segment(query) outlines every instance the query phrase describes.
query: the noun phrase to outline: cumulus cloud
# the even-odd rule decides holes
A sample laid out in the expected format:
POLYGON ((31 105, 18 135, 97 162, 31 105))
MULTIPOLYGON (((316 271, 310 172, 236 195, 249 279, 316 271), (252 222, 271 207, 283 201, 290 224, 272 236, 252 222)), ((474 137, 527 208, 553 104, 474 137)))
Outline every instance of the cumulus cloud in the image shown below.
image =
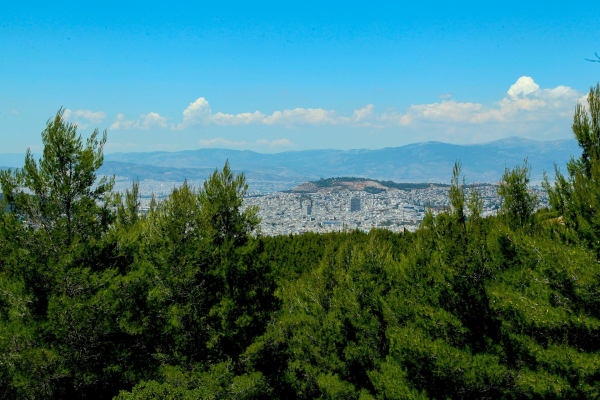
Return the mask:
POLYGON ((220 112, 213 114, 208 101, 202 97, 191 103, 183 112, 183 121, 171 128, 175 130, 182 130, 192 125, 201 124, 207 125, 212 124, 224 126, 229 125, 244 125, 261 123, 264 119, 265 115, 258 111, 252 113, 248 112, 237 114, 228 114, 220 112))
POLYGON ((539 90, 539 85, 535 83, 531 77, 524 76, 519 78, 515 84, 511 85, 507 93, 511 97, 525 96, 529 94, 533 93, 539 90))
POLYGON ((159 115, 158 113, 151 112, 145 115, 144 114, 140 115, 139 125, 140 129, 145 129, 145 130, 153 128, 167 128, 167 118, 159 115))
POLYGON ((490 105, 474 102, 461 102, 453 99, 451 94, 439 94, 441 101, 427 104, 413 104, 404 112, 389 110, 376 114, 374 104, 369 104, 360 109, 354 110, 350 116, 339 115, 336 111, 319 108, 299 108, 276 111, 268 115, 259 111, 236 114, 213 113, 208 101, 202 97, 193 102, 183 113, 183 121, 172 128, 179 130, 198 124, 209 125, 261 125, 293 127, 298 126, 307 126, 340 125, 381 128, 397 126, 405 127, 432 124, 462 125, 481 125, 485 123, 503 123, 551 120, 572 115, 573 108, 577 101, 585 100, 582 93, 567 86, 559 86, 555 88, 542 89, 531 77, 523 76, 510 86, 503 98, 490 105))
POLYGON ((320 109, 307 108, 309 109, 301 108, 297 108, 292 110, 288 109, 281 111, 276 111, 271 115, 265 118, 262 122, 267 125, 284 125, 288 126, 299 125, 314 125, 333 124, 337 123, 334 111, 327 110, 319 108, 320 109))
POLYGON ((566 86, 561 86, 551 89, 542 89, 531 77, 523 76, 510 86, 504 98, 487 107, 480 103, 464 102, 458 102, 454 100, 445 100, 436 103, 419 105, 412 105, 405 114, 393 113, 383 114, 382 118, 388 122, 403 125, 432 122, 471 124, 520 122, 535 121, 546 121, 561 117, 571 116, 576 102, 583 99, 583 93, 566 86))
POLYGON ((415 119, 422 119, 440 122, 460 122, 467 121, 475 114, 479 113, 483 108, 482 104, 467 102, 468 103, 457 102, 454 100, 450 100, 439 103, 420 105, 412 105, 406 114, 410 116, 411 121, 415 119))
POLYGON ((232 114, 226 114, 219 112, 216 114, 210 116, 208 120, 213 123, 217 125, 246 125, 251 124, 260 123, 265 119, 265 115, 257 111, 253 113, 242 113, 234 115, 232 114))
POLYGON ((125 116, 123 113, 119 113, 117 116, 116 120, 113 122, 109 128, 111 130, 124 130, 131 129, 131 125, 133 125, 135 121, 131 120, 129 121, 125 120, 125 116))
POLYGON ((240 141, 232 141, 222 138, 214 138, 212 139, 203 139, 199 140, 198 144, 203 147, 229 147, 252 146, 263 146, 280 147, 284 147, 295 146, 290 140, 284 138, 272 141, 261 139, 254 142, 240 141))
POLYGON ((368 104, 368 105, 358 110, 354 111, 351 117, 339 117, 337 122, 352 124, 362 126, 373 126, 373 121, 380 119, 375 113, 373 104, 368 104))
POLYGON ((111 130, 117 130, 140 129, 145 130, 161 128, 166 128, 168 124, 167 123, 167 118, 160 115, 154 112, 151 112, 147 114, 141 114, 137 120, 126 120, 124 113, 119 113, 116 119, 109 128, 111 130))
POLYGON ((98 124, 102 122, 106 117, 105 113, 101 111, 94 112, 90 110, 77 110, 65 109, 63 114, 63 118, 68 121, 75 123, 79 128, 83 129, 87 128, 91 124, 98 124))
MULTIPOLYGON (((199 97, 183 110, 180 122, 170 124, 170 129, 180 131, 195 126, 278 126, 287 127, 320 126, 365 127, 396 130, 407 132, 420 132, 421 136, 413 138, 420 140, 436 139, 449 140, 467 132, 477 140, 489 139, 510 134, 523 134, 528 131, 549 132, 555 135, 568 129, 568 121, 572 116, 576 101, 586 104, 584 94, 567 86, 559 86, 552 88, 542 88, 532 77, 522 76, 513 83, 507 85, 505 94, 495 102, 485 104, 477 101, 459 101, 450 94, 440 94, 435 102, 423 104, 414 104, 404 110, 387 109, 379 112, 373 103, 349 112, 343 112, 322 108, 294 108, 272 111, 245 111, 237 114, 213 111, 207 98, 199 97)), ((168 118, 153 112, 130 120, 120 113, 109 129, 146 129, 167 128, 168 118)), ((203 146, 288 146, 293 144, 285 139, 273 141, 261 140, 255 142, 237 141, 216 138, 202 140, 199 144, 203 146)), ((93 119, 93 112, 80 110, 71 114, 93 119)))
POLYGON ((200 97, 194 102, 189 105, 183 112, 183 121, 172 129, 182 130, 191 125, 202 123, 206 118, 211 116, 212 112, 209 103, 204 97, 200 97))
POLYGON ((325 125, 348 124, 370 125, 366 120, 374 116, 374 105, 370 104, 359 110, 355 110, 351 117, 338 116, 335 111, 321 108, 304 108, 286 109, 267 115, 259 111, 230 114, 219 112, 213 113, 209 103, 206 98, 202 97, 191 103, 183 112, 182 122, 172 126, 172 130, 182 130, 193 125, 218 125, 222 126, 241 125, 281 125, 286 127, 308 125, 325 125))
POLYGON ((386 125, 402 125, 406 126, 411 124, 413 120, 409 114, 402 114, 395 111, 386 111, 381 114, 379 120, 386 125))

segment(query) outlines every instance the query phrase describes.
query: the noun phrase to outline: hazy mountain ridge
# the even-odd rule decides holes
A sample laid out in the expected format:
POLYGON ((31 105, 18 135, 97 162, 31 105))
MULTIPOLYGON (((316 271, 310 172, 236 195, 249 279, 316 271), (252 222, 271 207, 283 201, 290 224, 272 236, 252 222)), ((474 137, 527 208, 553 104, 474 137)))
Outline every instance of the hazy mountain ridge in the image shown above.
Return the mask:
MULTIPOLYGON (((351 176, 399 182, 434 182, 447 183, 450 179, 454 162, 459 159, 463 166, 463 172, 468 182, 495 182, 499 180, 506 166, 511 168, 527 159, 532 167, 532 181, 541 180, 544 169, 553 177, 554 161, 562 169, 573 154, 577 156, 582 153, 575 140, 539 141, 513 137, 481 144, 461 145, 438 142, 426 142, 374 150, 363 149, 349 150, 337 150, 331 149, 292 151, 272 154, 259 153, 247 150, 207 149, 165 152, 114 153, 105 155, 105 163, 100 172, 133 178, 172 181, 181 181, 185 179, 204 179, 216 168, 221 168, 228 159, 235 171, 245 171, 249 178, 269 180, 288 180, 303 181, 335 176, 351 176)), ((22 166, 24 155, 0 154, 0 164, 16 167, 22 166), (20 165, 15 161, 20 159, 20 165)))
POLYGON ((184 168, 213 168, 222 166, 228 158, 233 167, 243 171, 275 175, 284 179, 302 179, 311 180, 323 177, 340 176, 353 176, 405 182, 449 182, 453 164, 458 159, 463 163, 463 171, 468 181, 493 182, 498 181, 502 174, 505 166, 512 167, 528 158, 533 168, 532 180, 541 180, 544 169, 552 174, 554 161, 560 166, 564 166, 571 156, 582 153, 575 140, 537 141, 513 137, 506 139, 482 144, 468 145, 460 145, 437 142, 428 142, 412 144, 400 147, 371 150, 364 149, 350 150, 334 150, 330 149, 316 150, 294 151, 272 154, 265 154, 248 151, 217 149, 204 149, 169 153, 165 152, 149 153, 115 153, 106 156, 108 160, 121 161, 158 166, 184 168))

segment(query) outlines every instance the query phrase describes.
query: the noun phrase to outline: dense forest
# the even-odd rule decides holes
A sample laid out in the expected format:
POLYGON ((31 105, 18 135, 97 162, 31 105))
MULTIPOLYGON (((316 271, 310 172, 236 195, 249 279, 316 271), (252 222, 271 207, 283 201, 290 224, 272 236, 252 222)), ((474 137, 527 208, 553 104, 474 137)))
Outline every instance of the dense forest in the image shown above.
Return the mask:
POLYGON ((247 183, 226 164, 197 189, 184 184, 162 201, 152 201, 149 213, 141 214, 137 183, 126 194, 113 193, 113 179, 97 177, 107 136, 97 131, 84 141, 60 110, 43 131, 44 154, 38 161, 28 152, 23 170, 0 172, 3 200, 0 209, 0 399, 405 399, 573 399, 600 398, 600 85, 588 95, 588 106, 577 105, 572 129, 583 152, 545 184, 552 208, 537 210, 537 197, 528 189, 530 168, 527 162, 506 171, 498 191, 504 202, 496 217, 480 218, 481 200, 476 189, 467 193, 458 162, 453 172, 449 210, 434 216, 429 213, 416 233, 394 234, 385 230, 272 237, 261 237, 256 209, 242 206, 247 183))

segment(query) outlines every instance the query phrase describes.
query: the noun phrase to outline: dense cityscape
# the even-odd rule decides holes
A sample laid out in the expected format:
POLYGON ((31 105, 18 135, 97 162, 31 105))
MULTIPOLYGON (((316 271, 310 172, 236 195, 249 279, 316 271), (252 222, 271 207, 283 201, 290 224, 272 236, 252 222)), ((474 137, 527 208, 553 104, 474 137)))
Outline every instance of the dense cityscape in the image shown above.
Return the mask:
MULTIPOLYGON (((287 190, 296 183, 284 182, 250 182, 250 188, 244 200, 245 206, 259 206, 260 234, 267 236, 298 234, 309 232, 316 232, 320 233, 359 230, 367 232, 374 228, 387 229, 394 232, 415 231, 425 216, 426 211, 430 208, 434 215, 448 207, 448 188, 433 185, 425 189, 401 190, 389 190, 374 194, 363 191, 320 191, 316 193, 298 193, 287 190)), ((167 196, 173 188, 182 183, 145 180, 140 182, 140 193, 142 197, 142 209, 147 211, 152 194, 159 200, 167 196)), ((480 191, 483 205, 482 216, 495 215, 502 202, 496 191, 497 186, 492 184, 479 184, 476 189, 480 191)), ((533 189, 539 199, 539 207, 548 206, 547 194, 539 188, 533 189)), ((117 179, 115 190, 122 191, 131 186, 131 181, 126 179, 117 179)), ((191 187, 200 187, 203 181, 189 181, 191 187)), ((467 196, 472 189, 468 187, 467 196)))
MULTIPOLYGON (((435 214, 448 207, 448 189, 433 187, 426 189, 406 190, 392 190, 376 194, 372 194, 362 191, 347 191, 306 194, 278 192, 267 194, 248 196, 245 200, 246 205, 258 205, 261 219, 261 233, 268 236, 296 234, 307 232, 318 232, 345 231, 358 229, 367 232, 374 228, 388 229, 394 232, 415 231, 423 219, 428 208, 435 214)), ((483 204, 483 216, 494 215, 502 203, 496 192, 496 185, 483 185, 478 188, 482 196, 483 204)), ((547 206, 547 195, 541 191, 536 191, 540 199, 540 207, 547 206)))

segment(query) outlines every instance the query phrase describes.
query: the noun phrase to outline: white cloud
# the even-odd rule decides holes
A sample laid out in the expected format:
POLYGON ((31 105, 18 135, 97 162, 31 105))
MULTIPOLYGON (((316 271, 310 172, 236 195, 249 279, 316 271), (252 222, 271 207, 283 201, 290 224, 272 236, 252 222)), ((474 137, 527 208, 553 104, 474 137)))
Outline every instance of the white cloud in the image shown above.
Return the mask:
POLYGON ((282 125, 287 127, 303 125, 321 125, 354 124, 368 126, 371 124, 365 120, 375 117, 374 111, 374 105, 370 104, 359 110, 355 110, 351 117, 337 116, 336 112, 332 110, 327 110, 320 108, 304 108, 286 109, 282 111, 276 111, 269 115, 267 115, 259 111, 234 114, 228 114, 220 112, 213 114, 212 110, 208 101, 203 96, 189 105, 183 112, 183 118, 181 123, 172 126, 172 130, 182 130, 193 125, 218 125, 222 126, 239 125, 282 125))
POLYGON ((258 111, 254 113, 242 113, 234 115, 232 114, 225 114, 220 112, 209 117, 207 120, 217 125, 246 125, 250 124, 261 123, 266 116, 258 111))
POLYGON ((91 124, 98 124, 102 122, 106 117, 105 113, 101 111, 94 112, 90 110, 77 110, 65 109, 63 114, 63 118, 68 121, 75 123, 79 128, 83 129, 87 128, 91 124))
POLYGON ((489 109, 479 115, 473 117, 472 122, 477 123, 481 123, 489 121, 508 122, 529 121, 551 121, 557 118, 571 117, 576 103, 582 100, 583 93, 566 86, 561 86, 551 89, 540 89, 539 85, 534 82, 532 78, 523 76, 508 90, 507 95, 501 101, 497 102, 497 107, 489 109))
POLYGON ((194 102, 189 105, 183 112, 183 122, 179 124, 172 129, 182 130, 191 125, 197 124, 203 122, 206 118, 210 116, 212 112, 208 102, 204 97, 200 97, 194 102))
POLYGON ((276 111, 271 115, 265 118, 262 122, 267 125, 283 125, 287 126, 300 125, 312 125, 335 124, 338 122, 335 116, 335 112, 318 108, 320 109, 307 108, 309 109, 299 108, 291 110, 287 109, 283 111, 276 111))
MULTIPOLYGON (((522 76, 511 85, 507 85, 507 92, 495 102, 486 104, 475 101, 459 101, 450 94, 439 94, 440 100, 426 104, 413 104, 404 111, 391 109, 378 112, 372 103, 346 114, 323 108, 298 108, 279 110, 270 113, 258 111, 233 114, 213 111, 207 98, 201 97, 191 103, 182 113, 181 122, 169 125, 174 130, 183 130, 193 126, 242 126, 253 125, 290 127, 309 126, 331 126, 383 128, 411 133, 414 140, 452 140, 468 134, 474 140, 491 139, 498 137, 517 134, 525 136, 527 132, 537 132, 541 134, 558 136, 560 132, 568 131, 568 124, 577 101, 587 104, 583 93, 567 86, 559 86, 552 88, 543 88, 530 77, 522 76)), ((156 113, 143 114, 136 120, 127 120, 123 114, 119 114, 110 129, 147 129, 166 128, 168 119, 156 113)), ((274 141, 260 140, 255 142, 237 141, 216 138, 211 140, 203 139, 198 143, 203 146, 289 146, 294 144, 284 139, 274 141)))
POLYGON ((256 142, 238 141, 232 141, 222 138, 214 138, 209 140, 203 139, 199 140, 198 144, 203 147, 229 147, 252 146, 260 146, 283 147, 289 147, 294 145, 291 141, 285 138, 271 141, 264 139, 257 140, 256 142))
POLYGON ((182 122, 171 128, 175 130, 182 130, 192 125, 201 124, 207 125, 212 123, 212 124, 225 126, 226 125, 244 125, 260 123, 264 120, 265 115, 257 111, 253 113, 248 112, 237 114, 228 114, 219 112, 213 115, 208 101, 203 97, 201 97, 187 107, 183 112, 183 118, 182 122))
POLYGON ((466 103, 457 102, 454 100, 450 100, 439 103, 420 105, 412 105, 409 109, 406 115, 410 116, 411 121, 417 119, 422 119, 440 122, 460 122, 469 120, 473 114, 480 112, 483 106, 481 104, 468 102, 466 103))
POLYGON ((517 80, 517 82, 510 87, 507 93, 512 98, 519 96, 519 95, 524 96, 535 92, 539 90, 539 85, 535 83, 531 77, 523 76, 517 80))
POLYGON ((385 111, 379 119, 383 123, 389 125, 402 125, 406 126, 411 124, 413 120, 410 114, 401 114, 395 111, 385 111))
POLYGON ((577 100, 582 100, 582 93, 567 86, 561 86, 543 90, 531 77, 523 76, 510 86, 504 98, 490 105, 474 102, 461 102, 453 99, 451 94, 438 95, 443 101, 426 104, 413 104, 403 113, 391 110, 376 114, 373 103, 355 111, 349 116, 338 115, 337 111, 320 108, 299 108, 276 111, 269 115, 259 111, 236 114, 213 113, 208 101, 202 97, 193 102, 183 113, 183 121, 172 128, 181 130, 195 124, 210 125, 247 125, 251 124, 288 127, 305 126, 341 125, 380 128, 398 126, 406 127, 430 124, 470 124, 479 125, 487 123, 503 123, 551 120, 572 115, 573 108, 577 100))
POLYGON ((133 125, 135 121, 127 121, 125 120, 125 116, 123 113, 119 113, 117 116, 116 120, 113 122, 109 128, 111 130, 124 130, 131 129, 131 125, 133 125))
POLYGON ((140 129, 145 130, 161 128, 167 128, 167 118, 159 115, 159 113, 151 112, 147 114, 141 114, 137 120, 126 120, 124 113, 119 113, 116 119, 109 128, 111 130, 117 130, 140 129))
POLYGON ((373 124, 367 121, 373 120, 378 118, 377 117, 374 112, 374 104, 368 104, 368 105, 358 110, 354 111, 352 116, 349 118, 340 117, 340 121, 348 123, 355 123, 364 126, 370 126, 373 124))
POLYGON ((449 100, 436 103, 411 106, 403 116, 397 113, 390 113, 382 115, 383 120, 401 125, 434 122, 471 124, 496 123, 506 123, 540 121, 550 121, 560 117, 571 116, 576 102, 582 100, 582 93, 569 87, 561 86, 551 89, 540 89, 539 85, 530 77, 523 76, 514 84, 510 86, 506 96, 491 106, 487 107, 480 103, 460 102, 449 100))
POLYGON ((10 113, 16 115, 20 114, 18 110, 14 109, 13 109, 9 112, 12 112, 10 113))
POLYGON ((167 118, 159 115, 158 113, 151 112, 145 116, 144 114, 140 115, 139 126, 140 129, 146 129, 144 130, 155 128, 167 128, 167 118))

